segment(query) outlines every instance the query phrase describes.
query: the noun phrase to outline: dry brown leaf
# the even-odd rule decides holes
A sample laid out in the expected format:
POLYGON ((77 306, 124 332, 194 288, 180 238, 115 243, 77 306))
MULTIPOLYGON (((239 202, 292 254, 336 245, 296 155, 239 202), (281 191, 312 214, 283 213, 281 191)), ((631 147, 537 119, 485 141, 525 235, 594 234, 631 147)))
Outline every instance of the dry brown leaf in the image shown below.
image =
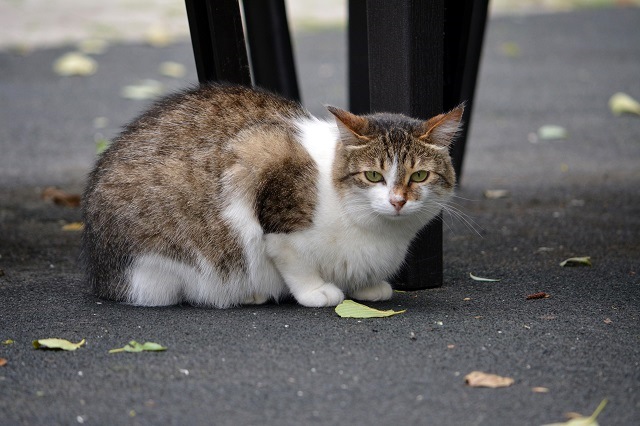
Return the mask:
POLYGON ((526 297, 527 300, 538 299, 550 298, 551 296, 548 294, 544 292, 540 292, 532 294, 531 294, 527 296, 526 297))
POLYGON ((482 387, 495 388, 506 387, 510 386, 514 383, 514 379, 509 377, 504 377, 493 374, 490 374, 478 371, 473 371, 465 376, 465 382, 468 386, 473 387, 482 387))
POLYGON ((44 200, 51 200, 54 204, 63 206, 67 207, 76 208, 80 206, 81 198, 80 194, 71 194, 59 189, 55 187, 47 187, 42 191, 41 196, 44 200))
POLYGON ((549 389, 545 387, 533 387, 532 390, 535 393, 548 393, 549 391, 549 389))
POLYGON ((5 366, 8 362, 8 360, 4 358, 0 358, 0 367, 5 366))

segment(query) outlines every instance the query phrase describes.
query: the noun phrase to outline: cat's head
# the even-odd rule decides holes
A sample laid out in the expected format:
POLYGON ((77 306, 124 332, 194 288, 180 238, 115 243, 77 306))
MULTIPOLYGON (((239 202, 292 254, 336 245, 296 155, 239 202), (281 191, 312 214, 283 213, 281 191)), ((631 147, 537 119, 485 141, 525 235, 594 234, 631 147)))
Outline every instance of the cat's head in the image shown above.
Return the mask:
POLYGON ((376 218, 387 220, 414 219, 425 223, 437 215, 453 194, 456 179, 448 148, 460 130, 464 107, 462 105, 447 113, 438 115, 426 121, 417 120, 398 114, 376 114, 361 116, 333 107, 327 108, 335 116, 340 136, 333 168, 334 184, 349 214, 356 219, 361 216, 366 221, 376 218))

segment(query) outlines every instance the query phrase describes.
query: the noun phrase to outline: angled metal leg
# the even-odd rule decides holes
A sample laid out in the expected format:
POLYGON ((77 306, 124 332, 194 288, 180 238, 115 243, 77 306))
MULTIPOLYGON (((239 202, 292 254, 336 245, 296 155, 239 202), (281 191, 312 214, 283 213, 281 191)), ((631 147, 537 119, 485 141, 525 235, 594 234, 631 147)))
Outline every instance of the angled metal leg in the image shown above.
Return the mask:
POLYGON ((198 75, 199 82, 214 81, 223 81, 240 84, 251 85, 251 79, 238 0, 217 0, 213 1, 201 0, 186 0, 186 5, 192 42, 198 75))
POLYGON ((284 0, 243 0, 245 16, 247 39, 248 39, 254 84, 280 94, 295 101, 301 101, 298 87, 291 41, 288 26, 284 0))

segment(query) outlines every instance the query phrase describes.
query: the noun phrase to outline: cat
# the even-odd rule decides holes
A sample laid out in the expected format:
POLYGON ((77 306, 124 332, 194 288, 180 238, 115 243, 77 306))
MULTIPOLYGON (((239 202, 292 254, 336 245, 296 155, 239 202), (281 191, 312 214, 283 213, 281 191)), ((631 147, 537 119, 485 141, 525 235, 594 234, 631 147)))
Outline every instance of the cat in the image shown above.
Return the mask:
POLYGON ((278 300, 292 295, 299 304, 310 307, 337 306, 346 296, 367 302, 391 299, 392 287, 386 280, 400 268, 414 235, 439 213, 452 196, 456 180, 448 149, 460 129, 463 106, 425 121, 394 114, 357 115, 328 105, 332 118, 324 121, 314 117, 297 103, 262 90, 226 84, 206 84, 162 99, 127 126, 97 160, 83 195, 83 255, 89 280, 97 296, 141 306, 161 306, 183 303, 220 308, 278 300))

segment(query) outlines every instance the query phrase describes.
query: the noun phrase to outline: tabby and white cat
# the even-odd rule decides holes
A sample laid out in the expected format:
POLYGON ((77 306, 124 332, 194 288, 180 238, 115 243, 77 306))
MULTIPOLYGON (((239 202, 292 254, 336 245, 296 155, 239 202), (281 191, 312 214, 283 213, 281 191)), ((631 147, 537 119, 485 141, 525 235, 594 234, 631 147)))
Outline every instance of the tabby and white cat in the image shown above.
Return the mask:
POLYGON ((459 129, 463 108, 422 121, 395 114, 356 115, 334 107, 327 107, 335 118, 320 121, 296 103, 259 90, 236 86, 211 84, 165 98, 129 125, 102 155, 91 174, 83 199, 83 252, 89 280, 98 296, 147 307, 182 303, 223 308, 241 304, 257 304, 291 295, 303 306, 318 307, 338 305, 345 297, 368 301, 387 300, 393 295, 387 279, 401 266, 411 240, 437 214, 452 195, 456 179, 447 149, 459 129))

